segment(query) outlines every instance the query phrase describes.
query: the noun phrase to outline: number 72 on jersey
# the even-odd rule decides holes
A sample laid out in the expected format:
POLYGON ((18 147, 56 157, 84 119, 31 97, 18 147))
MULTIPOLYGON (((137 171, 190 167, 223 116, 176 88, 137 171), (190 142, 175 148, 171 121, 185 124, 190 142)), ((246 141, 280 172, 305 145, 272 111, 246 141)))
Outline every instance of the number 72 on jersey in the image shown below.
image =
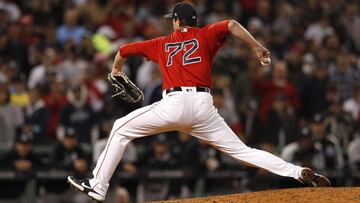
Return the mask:
POLYGON ((186 52, 183 54, 182 61, 182 65, 186 65, 201 62, 201 57, 199 56, 196 57, 192 56, 195 51, 199 48, 199 43, 197 39, 193 38, 194 39, 187 40, 182 42, 168 43, 165 44, 165 50, 166 52, 170 52, 168 56, 167 63, 167 67, 171 66, 173 63, 173 57, 181 51, 183 50, 186 52))

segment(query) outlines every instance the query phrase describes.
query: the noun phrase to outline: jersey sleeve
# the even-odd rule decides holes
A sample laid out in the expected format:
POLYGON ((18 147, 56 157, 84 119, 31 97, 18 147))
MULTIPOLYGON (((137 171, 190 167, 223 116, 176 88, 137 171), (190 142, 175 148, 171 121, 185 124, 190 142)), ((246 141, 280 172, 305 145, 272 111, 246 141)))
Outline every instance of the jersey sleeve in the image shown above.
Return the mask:
POLYGON ((212 24, 208 25, 204 28, 208 38, 210 41, 211 42, 215 45, 221 46, 225 41, 227 35, 231 34, 230 33, 228 26, 229 20, 225 20, 212 24))
POLYGON ((140 56, 144 57, 148 60, 157 61, 157 50, 159 50, 159 46, 160 38, 157 38, 145 41, 135 42, 123 45, 119 48, 120 55, 125 58, 129 57, 130 56, 140 56))

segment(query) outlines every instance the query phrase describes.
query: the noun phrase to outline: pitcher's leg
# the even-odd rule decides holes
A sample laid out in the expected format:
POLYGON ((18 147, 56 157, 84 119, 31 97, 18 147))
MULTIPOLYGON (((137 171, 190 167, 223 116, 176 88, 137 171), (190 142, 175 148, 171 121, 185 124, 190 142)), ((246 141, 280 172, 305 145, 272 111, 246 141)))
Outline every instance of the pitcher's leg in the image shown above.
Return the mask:
POLYGON ((158 133, 166 130, 166 122, 159 117, 153 110, 157 105, 150 105, 137 110, 131 113, 126 116, 116 120, 114 124, 106 146, 104 150, 101 154, 93 171, 93 179, 90 180, 90 185, 98 192, 105 195, 109 186, 109 182, 118 164, 122 157, 127 145, 132 139, 158 133))
POLYGON ((219 115, 215 120, 213 120, 206 125, 202 125, 198 128, 194 127, 192 135, 200 139, 207 141, 211 145, 223 152, 231 156, 236 159, 267 170, 275 174, 282 176, 292 177, 298 179, 302 167, 297 166, 287 162, 270 153, 260 150, 248 147, 241 141, 227 125, 219 115))

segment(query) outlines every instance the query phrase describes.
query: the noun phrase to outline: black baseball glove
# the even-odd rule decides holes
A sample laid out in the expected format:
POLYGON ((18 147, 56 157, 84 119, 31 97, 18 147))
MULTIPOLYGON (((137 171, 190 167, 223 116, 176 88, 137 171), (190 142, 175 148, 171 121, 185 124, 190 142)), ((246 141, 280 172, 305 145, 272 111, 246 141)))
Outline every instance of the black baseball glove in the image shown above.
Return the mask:
POLYGON ((124 100, 130 103, 134 103, 138 102, 144 98, 143 93, 123 72, 119 72, 114 75, 110 74, 108 76, 108 80, 114 88, 116 92, 111 96, 114 97, 119 97, 124 100))

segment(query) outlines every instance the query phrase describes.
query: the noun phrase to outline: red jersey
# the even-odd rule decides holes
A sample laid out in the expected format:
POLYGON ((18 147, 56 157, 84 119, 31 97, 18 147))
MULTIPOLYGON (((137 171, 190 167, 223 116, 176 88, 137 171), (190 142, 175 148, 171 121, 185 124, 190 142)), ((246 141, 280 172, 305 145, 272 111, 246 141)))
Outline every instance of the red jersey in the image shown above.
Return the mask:
POLYGON ((134 55, 140 55, 159 64, 163 79, 163 89, 180 86, 198 86, 211 87, 211 72, 213 60, 216 53, 225 41, 227 35, 230 33, 228 27, 228 19, 220 22, 208 25, 202 28, 192 27, 183 27, 173 32, 169 35, 145 41, 132 43, 121 46, 119 50, 121 56, 125 58, 134 55))

